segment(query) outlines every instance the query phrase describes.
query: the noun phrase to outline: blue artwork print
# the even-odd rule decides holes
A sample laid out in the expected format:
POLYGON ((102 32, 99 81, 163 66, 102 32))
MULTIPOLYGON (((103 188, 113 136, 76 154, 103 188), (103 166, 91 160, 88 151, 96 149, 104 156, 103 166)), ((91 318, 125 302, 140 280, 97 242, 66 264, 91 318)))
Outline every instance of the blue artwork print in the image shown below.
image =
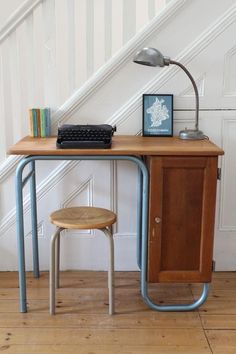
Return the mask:
POLYGON ((163 120, 165 120, 170 118, 169 112, 165 104, 163 103, 165 102, 164 99, 158 99, 157 96, 155 101, 150 108, 149 108, 145 111, 152 116, 150 117, 151 121, 151 127, 156 127, 161 125, 163 120))
POLYGON ((161 135, 172 136, 172 95, 144 95, 144 105, 143 109, 144 119, 143 125, 144 133, 143 135, 161 135))

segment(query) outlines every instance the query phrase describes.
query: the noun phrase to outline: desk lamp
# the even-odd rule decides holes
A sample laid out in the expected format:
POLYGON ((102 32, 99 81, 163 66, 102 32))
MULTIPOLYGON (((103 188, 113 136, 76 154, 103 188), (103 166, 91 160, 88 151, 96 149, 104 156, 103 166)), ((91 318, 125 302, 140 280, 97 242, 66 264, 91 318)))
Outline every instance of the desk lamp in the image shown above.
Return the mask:
POLYGON ((198 130, 199 120, 199 96, 197 87, 195 82, 192 76, 188 70, 180 63, 176 61, 172 60, 168 57, 162 55, 157 49, 153 48, 143 48, 141 51, 137 52, 133 60, 136 63, 144 65, 156 67, 157 66, 161 67, 168 66, 171 64, 174 64, 182 68, 189 78, 190 79, 194 89, 196 99, 195 120, 195 129, 189 129, 185 128, 185 129, 179 132, 179 138, 189 140, 202 140, 206 138, 202 131, 198 130))

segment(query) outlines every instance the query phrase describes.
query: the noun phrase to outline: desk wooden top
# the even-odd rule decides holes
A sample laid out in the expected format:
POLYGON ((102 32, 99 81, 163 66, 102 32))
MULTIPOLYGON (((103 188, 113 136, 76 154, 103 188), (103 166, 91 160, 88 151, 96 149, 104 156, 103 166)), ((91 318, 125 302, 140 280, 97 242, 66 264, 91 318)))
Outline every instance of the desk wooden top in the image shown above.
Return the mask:
POLYGON ((169 155, 212 156, 223 155, 224 151, 210 141, 206 140, 193 141, 181 140, 177 137, 148 137, 125 135, 127 136, 117 135, 112 137, 112 145, 111 149, 56 149, 56 137, 38 138, 26 137, 21 140, 8 149, 8 154, 17 155, 56 155, 60 156, 67 155, 127 155, 131 156, 142 155, 169 155))

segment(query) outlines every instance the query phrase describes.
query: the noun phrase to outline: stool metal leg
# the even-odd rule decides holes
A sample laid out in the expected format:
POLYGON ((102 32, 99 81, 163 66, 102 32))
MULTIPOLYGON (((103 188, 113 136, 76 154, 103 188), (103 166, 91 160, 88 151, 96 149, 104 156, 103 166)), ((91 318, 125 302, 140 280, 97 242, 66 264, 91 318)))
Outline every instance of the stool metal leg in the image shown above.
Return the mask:
POLYGON ((109 313, 110 315, 114 314, 115 310, 114 297, 114 243, 112 229, 113 228, 108 228, 99 229, 104 232, 104 234, 108 237, 109 241, 109 245, 110 249, 109 254, 109 259, 108 276, 108 280, 109 300, 109 313))
POLYGON ((49 296, 49 300, 50 314, 53 315, 55 314, 55 289, 56 281, 55 277, 56 275, 56 271, 55 269, 58 264, 58 262, 56 265, 56 248, 58 248, 57 239, 59 237, 60 233, 63 229, 64 228, 57 228, 55 233, 52 235, 50 247, 50 272, 49 287, 50 291, 49 296))
POLYGON ((56 252, 55 259, 55 288, 58 289, 60 285, 59 283, 60 269, 60 232, 57 238, 56 237, 55 248, 56 252))

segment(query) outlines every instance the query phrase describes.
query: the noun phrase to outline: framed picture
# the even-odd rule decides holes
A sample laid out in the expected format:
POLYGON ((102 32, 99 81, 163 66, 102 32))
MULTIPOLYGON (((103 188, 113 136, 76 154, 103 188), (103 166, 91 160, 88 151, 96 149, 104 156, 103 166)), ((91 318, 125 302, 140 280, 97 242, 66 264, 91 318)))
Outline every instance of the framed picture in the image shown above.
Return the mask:
POLYGON ((143 136, 173 136, 173 94, 143 94, 143 136))

